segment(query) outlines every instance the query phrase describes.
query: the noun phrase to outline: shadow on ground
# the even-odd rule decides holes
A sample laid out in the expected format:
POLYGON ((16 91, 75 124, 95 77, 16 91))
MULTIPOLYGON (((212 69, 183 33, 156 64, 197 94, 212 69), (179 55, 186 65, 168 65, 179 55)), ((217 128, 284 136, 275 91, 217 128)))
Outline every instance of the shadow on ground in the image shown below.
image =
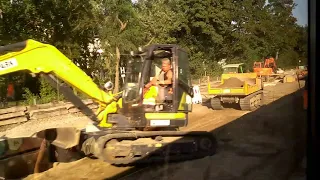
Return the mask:
POLYGON ((302 159, 305 152, 306 128, 306 114, 302 108, 301 90, 289 95, 283 97, 273 102, 245 115, 232 122, 212 131, 218 141, 217 153, 215 155, 195 160, 173 163, 162 165, 151 165, 136 167, 124 172, 119 173, 115 176, 111 177, 110 173, 111 166, 106 165, 98 160, 93 160, 91 165, 86 164, 72 165, 72 174, 70 167, 62 168, 56 171, 49 170, 48 174, 41 177, 41 179, 60 179, 62 175, 64 179, 103 179, 126 179, 130 180, 143 179, 151 179, 155 180, 159 179, 220 179, 233 179, 278 180, 287 179, 302 159))
MULTIPOLYGON (((160 166, 149 167, 145 169, 121 179, 129 180, 134 179, 185 179, 247 179, 264 180, 276 179, 283 180, 288 178, 299 164, 305 154, 306 132, 306 114, 302 108, 301 90, 285 96, 273 102, 243 116, 232 122, 212 131, 218 141, 218 149, 215 155, 201 159, 170 164, 166 167, 160 166)), ((123 175, 120 174, 113 179, 117 179, 123 175)))

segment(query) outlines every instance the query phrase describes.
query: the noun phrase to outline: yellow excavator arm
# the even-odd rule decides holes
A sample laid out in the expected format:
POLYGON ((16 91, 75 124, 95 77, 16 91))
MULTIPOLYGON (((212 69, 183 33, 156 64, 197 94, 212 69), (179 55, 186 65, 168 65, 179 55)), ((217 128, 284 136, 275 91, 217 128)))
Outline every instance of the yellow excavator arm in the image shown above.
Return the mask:
POLYGON ((51 73, 55 75, 60 79, 67 83, 71 86, 76 88, 85 94, 89 96, 99 102, 109 104, 114 98, 98 87, 89 76, 78 67, 69 59, 56 48, 53 46, 48 44, 44 44, 33 40, 27 40, 25 43, 25 48, 19 51, 14 52, 10 52, 4 55, 0 56, 0 76, 6 74, 14 72, 23 70, 27 70, 34 74, 44 73, 46 74, 51 73))
MULTIPOLYGON (((98 114, 104 110, 109 103, 115 102, 114 96, 110 93, 104 91, 97 86, 89 76, 78 67, 69 59, 56 48, 51 45, 38 42, 34 40, 26 40, 26 41, 10 45, 0 47, 0 75, 8 74, 13 72, 27 70, 34 74, 43 74, 51 76, 54 75, 69 85, 73 87, 92 98, 100 104, 100 107, 97 113, 98 114)), ((106 117, 100 114, 100 120, 106 117)))

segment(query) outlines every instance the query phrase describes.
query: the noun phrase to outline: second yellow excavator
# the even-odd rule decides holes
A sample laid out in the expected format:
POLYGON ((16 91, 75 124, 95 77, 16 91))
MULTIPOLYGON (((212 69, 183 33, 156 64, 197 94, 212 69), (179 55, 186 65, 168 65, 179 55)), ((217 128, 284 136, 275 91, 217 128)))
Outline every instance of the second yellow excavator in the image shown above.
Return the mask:
POLYGON ((58 87, 62 94, 94 122, 93 126, 97 127, 96 131, 77 130, 70 128, 49 129, 37 136, 45 138, 57 147, 68 148, 78 146, 85 155, 94 156, 112 164, 121 164, 125 165, 139 163, 193 159, 215 154, 217 142, 211 132, 187 132, 179 131, 179 127, 188 126, 188 113, 192 111, 192 105, 191 98, 193 94, 190 77, 188 54, 183 49, 176 45, 168 45, 156 44, 132 53, 131 59, 126 64, 125 81, 123 91, 117 94, 111 94, 112 83, 107 83, 107 91, 102 90, 94 83, 92 79, 57 49, 53 46, 32 40, 0 47, 0 76, 18 71, 27 71, 34 75, 39 74, 47 79, 54 87, 58 87), (145 102, 143 90, 146 84, 159 73, 163 57, 170 59, 173 74, 171 94, 164 96, 161 101, 149 104, 145 102), (99 103, 98 112, 94 113, 79 99, 67 85, 77 89, 99 103), (61 80, 65 83, 61 83, 56 78, 61 80))

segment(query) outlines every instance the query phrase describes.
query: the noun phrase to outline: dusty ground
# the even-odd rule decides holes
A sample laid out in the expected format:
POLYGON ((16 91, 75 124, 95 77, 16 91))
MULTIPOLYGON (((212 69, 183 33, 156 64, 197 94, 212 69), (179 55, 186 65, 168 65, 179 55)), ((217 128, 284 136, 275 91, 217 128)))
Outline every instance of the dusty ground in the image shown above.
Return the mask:
MULTIPOLYGON (((197 130, 206 130, 211 131, 215 134, 219 141, 219 149, 216 155, 202 159, 174 164, 160 167, 149 167, 136 173, 128 175, 122 179, 128 180, 139 179, 220 179, 245 179, 264 180, 275 179, 288 179, 291 175, 297 164, 302 160, 304 151, 306 114, 301 110, 301 99, 299 93, 280 98, 280 97, 293 92, 297 87, 296 83, 290 84, 280 84, 276 86, 266 88, 267 95, 266 100, 267 105, 259 109, 254 112, 248 113, 239 118, 233 118, 240 115, 238 111, 229 109, 222 112, 213 111, 208 113, 202 109, 203 117, 196 121, 202 121, 204 125, 198 126, 197 130), (218 128, 214 128, 220 125, 221 121, 229 123, 218 128)), ((301 169, 296 175, 301 175, 301 169)))
POLYGON ((10 125, 12 126, 7 126, 7 128, 2 130, 2 132, 0 132, 0 137, 5 136, 9 138, 22 137, 29 137, 33 135, 33 134, 42 130, 51 128, 68 127, 73 127, 81 129, 85 127, 88 123, 90 119, 84 116, 79 117, 72 115, 64 115, 66 116, 47 118, 49 119, 33 120, 29 121, 20 125, 16 126, 10 125))
MULTIPOLYGON (((257 180, 264 179, 287 179, 291 173, 303 156, 305 122, 306 118, 304 113, 301 108, 302 104, 300 96, 301 93, 290 94, 296 91, 300 86, 296 83, 287 83, 274 86, 269 86, 265 88, 265 106, 253 112, 246 112, 233 109, 227 109, 219 111, 215 111, 205 106, 199 105, 194 105, 193 114, 191 112, 189 125, 182 130, 201 130, 212 131, 216 136, 219 142, 219 146, 218 153, 214 156, 196 160, 172 164, 156 167, 149 167, 137 169, 130 167, 115 167, 100 161, 86 158, 70 163, 60 163, 55 167, 43 173, 29 176, 27 179, 108 179, 120 174, 126 174, 121 179, 200 179, 253 179, 257 180), (130 168, 133 172, 129 172, 130 168)), ((26 135, 31 134, 46 127, 60 127, 67 124, 73 127, 76 123, 79 128, 83 126, 87 123, 87 118, 80 120, 74 117, 60 117, 53 120, 47 120, 43 122, 29 122, 2 132, 1 131, 0 136, 4 135, 15 136, 21 134, 26 135)))

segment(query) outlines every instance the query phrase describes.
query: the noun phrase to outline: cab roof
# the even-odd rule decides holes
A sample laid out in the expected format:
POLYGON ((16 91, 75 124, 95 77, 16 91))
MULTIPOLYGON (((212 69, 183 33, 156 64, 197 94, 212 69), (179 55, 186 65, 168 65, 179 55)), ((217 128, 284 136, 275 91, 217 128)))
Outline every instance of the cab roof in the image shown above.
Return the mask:
POLYGON ((228 64, 222 67, 225 68, 236 67, 237 68, 245 63, 240 63, 236 64, 228 64))

